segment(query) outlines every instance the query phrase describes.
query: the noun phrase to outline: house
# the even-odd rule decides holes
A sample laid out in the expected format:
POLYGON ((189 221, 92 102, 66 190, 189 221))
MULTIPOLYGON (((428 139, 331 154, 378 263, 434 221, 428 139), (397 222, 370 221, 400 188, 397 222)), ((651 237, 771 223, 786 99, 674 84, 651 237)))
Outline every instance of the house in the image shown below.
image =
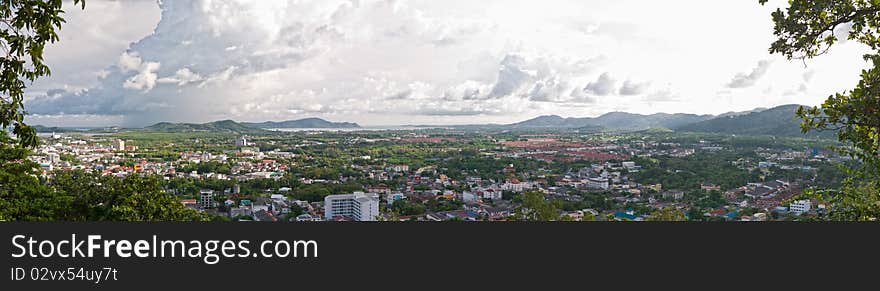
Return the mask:
POLYGON ((198 201, 195 199, 183 199, 185 200, 181 200, 181 202, 184 206, 189 208, 196 209, 198 208, 198 201))
POLYGON ((462 193, 461 198, 464 203, 473 203, 477 201, 478 196, 471 192, 466 191, 462 193))
POLYGON ((501 185, 501 189, 506 191, 521 192, 525 191, 525 189, 530 188, 529 184, 526 182, 521 182, 517 179, 512 179, 507 182, 501 185))
POLYGON ((383 184, 381 184, 374 186, 370 186, 366 188, 366 192, 371 193, 381 193, 383 194, 392 192, 391 191, 391 190, 387 185, 383 184))
POLYGON ((230 208, 229 215, 229 217, 234 218, 234 217, 245 216, 249 217, 253 215, 252 209, 249 207, 232 207, 234 208, 230 208))
POLYGON ((475 221, 479 218, 479 214, 473 211, 469 210, 455 210, 453 211, 447 211, 435 213, 430 213, 426 215, 426 218, 433 221, 445 221, 452 220, 471 221, 475 221))
POLYGON ((305 213, 307 214, 302 214, 296 217, 295 220, 296 221, 323 221, 323 219, 319 216, 309 214, 305 213))
POLYGON ((476 194, 484 199, 499 200, 503 198, 502 191, 498 190, 500 189, 484 188, 486 189, 480 189, 476 191, 476 194))
POLYGON ((706 191, 720 191, 721 189, 721 187, 717 185, 713 184, 702 184, 701 182, 701 190, 706 191))
POLYGON ((596 177, 592 177, 587 179, 586 178, 585 184, 586 182, 587 187, 591 189, 596 189, 607 190, 611 187, 607 178, 596 177))
POLYGON ((404 199, 406 198, 404 194, 402 193, 392 193, 394 194, 390 194, 386 195, 386 200, 389 205, 393 204, 393 202, 399 200, 404 199))
POLYGON ((261 210, 254 212, 253 217, 255 221, 277 222, 278 220, 272 213, 266 210, 261 210))
POLYGON ((683 199, 684 195, 684 191, 674 190, 668 190, 670 191, 666 191, 661 194, 662 198, 666 199, 670 199, 677 200, 683 199))
POLYGON ((484 206, 479 209, 480 213, 484 215, 490 220, 503 220, 511 215, 511 211, 509 208, 501 207, 488 207, 484 206))
POLYGON ((640 216, 635 214, 633 210, 629 209, 630 210, 623 211, 619 211, 614 213, 614 219, 620 221, 642 221, 645 219, 644 218, 640 216))

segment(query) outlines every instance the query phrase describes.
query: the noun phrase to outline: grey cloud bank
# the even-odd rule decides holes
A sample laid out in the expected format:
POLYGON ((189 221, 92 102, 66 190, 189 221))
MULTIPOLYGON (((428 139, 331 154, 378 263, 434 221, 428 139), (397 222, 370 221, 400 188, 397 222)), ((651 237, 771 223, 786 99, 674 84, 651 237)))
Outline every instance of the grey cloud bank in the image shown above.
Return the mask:
MULTIPOLYGON (((698 4, 677 2, 666 6, 638 1, 447 1, 251 1, 167 0, 156 3, 161 13, 152 33, 135 39, 112 58, 97 49, 80 48, 83 58, 103 59, 106 64, 73 78, 58 75, 40 85, 26 102, 26 109, 37 122, 63 122, 66 116, 78 119, 85 117, 126 126, 142 126, 161 121, 198 122, 226 119, 249 121, 281 120, 315 116, 364 124, 436 123, 440 124, 506 122, 547 114, 570 116, 596 116, 616 109, 648 114, 657 111, 704 113, 709 104, 718 104, 709 93, 725 87, 736 88, 737 102, 712 110, 720 112, 786 103, 807 93, 805 89, 773 99, 755 95, 753 87, 771 78, 782 87, 804 88, 802 82, 821 79, 813 68, 808 79, 803 68, 780 66, 780 76, 767 73, 772 61, 763 52, 747 58, 763 60, 750 73, 739 73, 741 61, 718 59, 710 65, 690 50, 709 46, 696 42, 688 44, 694 47, 676 47, 680 40, 663 26, 653 14, 628 15, 635 7, 674 10, 698 4), (678 67, 663 67, 666 60, 678 60, 678 67)), ((78 13, 98 17, 109 12, 120 27, 127 20, 117 14, 138 13, 145 2, 117 2, 78 13)), ((743 51, 743 47, 765 50, 764 39, 743 39, 734 50, 743 51)), ((730 11, 762 11, 758 5, 728 4, 730 11)), ((77 63, 58 62, 59 71, 69 73, 77 63)), ((721 18, 713 28, 723 34, 728 28, 721 18)), ((63 31, 69 38, 88 37, 79 31, 63 31)), ((77 22, 70 25, 88 31, 88 22, 77 22)), ((827 90, 828 86, 810 84, 810 89, 827 90)), ((763 12, 752 17, 769 20, 763 12)))

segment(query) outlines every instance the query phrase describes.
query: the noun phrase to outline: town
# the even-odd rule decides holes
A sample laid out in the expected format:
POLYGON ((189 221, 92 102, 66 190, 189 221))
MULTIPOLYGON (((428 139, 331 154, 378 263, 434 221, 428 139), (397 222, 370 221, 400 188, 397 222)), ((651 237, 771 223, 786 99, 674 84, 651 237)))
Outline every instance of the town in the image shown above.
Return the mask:
POLYGON ((162 177, 165 191, 176 196, 185 206, 232 221, 499 221, 522 220, 596 221, 684 220, 713 221, 753 221, 798 220, 821 214, 827 208, 820 201, 800 197, 805 188, 835 186, 846 176, 834 165, 850 161, 826 149, 833 142, 819 139, 654 132, 580 132, 576 130, 541 131, 469 130, 446 128, 426 128, 405 130, 305 131, 270 131, 248 134, 202 132, 192 133, 126 132, 95 134, 73 132, 42 134, 42 143, 29 158, 41 166, 43 178, 50 180, 61 171, 82 171, 106 176, 153 175, 162 177))

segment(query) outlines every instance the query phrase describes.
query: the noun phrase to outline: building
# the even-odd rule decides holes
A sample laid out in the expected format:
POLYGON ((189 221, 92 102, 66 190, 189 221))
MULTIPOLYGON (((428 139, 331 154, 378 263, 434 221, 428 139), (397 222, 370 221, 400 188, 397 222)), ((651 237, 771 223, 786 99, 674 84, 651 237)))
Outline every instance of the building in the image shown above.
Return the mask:
POLYGON ((595 177, 595 178, 591 177, 586 180, 587 184, 586 182, 587 187, 591 189, 595 189, 608 190, 610 187, 608 179, 595 177))
POLYGON ((721 189, 721 187, 717 185, 713 184, 701 184, 701 190, 706 191, 720 191, 721 189))
POLYGON ((112 149, 118 151, 125 151, 125 141, 121 139, 117 139, 112 142, 112 149))
POLYGON ((528 183, 526 182, 520 182, 517 178, 512 180, 505 183, 500 186, 502 190, 507 191, 519 192, 523 192, 528 188, 530 188, 528 183))
POLYGON ((684 195, 684 191, 680 191, 672 190, 673 191, 668 191, 664 192, 661 194, 662 198, 666 199, 670 199, 677 200, 683 199, 684 195))
POLYGON ((352 194, 330 195, 325 197, 324 205, 325 211, 325 219, 329 221, 337 217, 342 217, 356 221, 375 221, 379 214, 379 199, 378 194, 358 192, 352 194))
POLYGON ((395 200, 396 201, 399 200, 404 199, 406 198, 403 193, 392 193, 394 194, 389 194, 386 196, 386 200, 389 205, 393 204, 395 200))
POLYGON ((212 190, 204 190, 204 189, 200 191, 200 193, 199 206, 203 209, 213 208, 214 206, 213 196, 214 194, 212 190))
POLYGON ((247 140, 245 136, 241 136, 235 140, 235 145, 238 147, 245 147, 249 146, 248 140, 247 140))
POLYGON ((789 206, 789 212, 796 215, 800 215, 804 213, 809 212, 811 209, 811 201, 809 200, 800 200, 792 202, 789 206))
POLYGON ((61 162, 60 155, 56 153, 50 153, 47 155, 47 159, 50 164, 57 164, 61 162))

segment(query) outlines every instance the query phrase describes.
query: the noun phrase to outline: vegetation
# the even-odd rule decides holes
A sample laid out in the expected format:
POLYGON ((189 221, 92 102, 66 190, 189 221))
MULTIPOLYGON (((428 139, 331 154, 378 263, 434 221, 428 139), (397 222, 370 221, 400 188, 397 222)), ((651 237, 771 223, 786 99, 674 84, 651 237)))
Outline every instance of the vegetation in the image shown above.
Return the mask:
POLYGON ((795 114, 800 105, 785 105, 758 112, 754 112, 737 116, 721 117, 690 124, 677 128, 677 130, 683 131, 706 132, 722 133, 744 135, 768 135, 797 137, 812 136, 816 136, 829 137, 829 134, 820 132, 802 132, 799 125, 800 121, 795 114))
MULTIPOLYGON (((121 180, 111 176, 103 177, 77 172, 58 173, 51 185, 37 178, 40 173, 38 165, 26 159, 31 148, 37 145, 38 141, 35 129, 24 123, 23 98, 26 83, 50 74, 49 68, 43 61, 43 50, 46 44, 59 40, 57 32, 63 22, 62 1, 17 0, 0 2, 0 19, 6 26, 0 33, 6 55, 0 58, 0 129, 11 127, 14 139, 4 130, 0 130, 0 220, 49 221, 80 221, 122 220, 127 221, 204 220, 209 218, 183 206, 177 198, 164 192, 159 178, 132 176, 121 180)), ((83 0, 74 0, 74 4, 86 8, 83 0)))
POLYGON ((686 221, 685 213, 678 209, 672 208, 664 208, 655 211, 645 219, 648 221, 686 221))
MULTIPOLYGON (((771 15, 775 25, 774 33, 779 38, 771 44, 770 52, 780 54, 790 59, 806 60, 824 54, 840 40, 836 30, 845 25, 851 26, 846 38, 866 45, 873 51, 863 56, 871 67, 862 71, 861 79, 855 88, 845 93, 838 93, 828 97, 822 105, 814 107, 800 107, 796 114, 803 119, 802 132, 835 130, 839 140, 849 145, 838 150, 862 162, 860 166, 850 169, 850 176, 840 189, 817 190, 810 193, 814 197, 831 203, 834 214, 826 218, 837 220, 875 220, 880 218, 878 191, 880 187, 880 3, 872 0, 791 0, 786 10, 779 9, 771 15)), ((768 0, 760 0, 761 5, 768 0)))
POLYGON ((550 221, 559 220, 560 217, 555 204, 551 201, 547 201, 542 193, 538 192, 531 191, 524 193, 523 203, 515 212, 518 220, 533 221, 550 221))

